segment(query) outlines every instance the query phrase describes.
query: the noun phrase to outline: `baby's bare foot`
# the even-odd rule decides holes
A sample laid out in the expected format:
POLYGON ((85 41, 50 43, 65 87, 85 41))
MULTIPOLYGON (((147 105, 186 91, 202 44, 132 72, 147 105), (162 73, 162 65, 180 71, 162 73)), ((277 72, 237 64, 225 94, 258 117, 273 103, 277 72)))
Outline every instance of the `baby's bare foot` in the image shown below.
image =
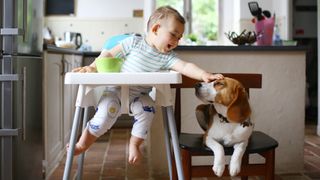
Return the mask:
POLYGON ((129 144, 129 155, 128 162, 131 164, 138 164, 141 159, 142 154, 141 153, 139 148, 140 147, 135 144, 129 144))
MULTIPOLYGON (((74 154, 73 155, 75 156, 80 154, 84 152, 86 149, 82 146, 77 143, 75 146, 74 150, 74 154)), ((67 153, 69 150, 69 144, 67 144, 66 147, 67 153)))

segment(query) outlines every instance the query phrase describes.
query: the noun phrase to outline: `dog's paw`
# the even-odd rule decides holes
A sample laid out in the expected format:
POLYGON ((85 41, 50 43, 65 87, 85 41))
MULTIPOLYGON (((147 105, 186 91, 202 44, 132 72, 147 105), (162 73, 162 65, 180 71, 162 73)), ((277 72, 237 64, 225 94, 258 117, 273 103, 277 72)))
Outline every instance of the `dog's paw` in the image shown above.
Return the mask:
POLYGON ((230 176, 235 176, 240 172, 241 168, 241 164, 237 162, 230 162, 229 168, 229 172, 230 176))
POLYGON ((214 165, 212 168, 213 172, 219 177, 221 177, 224 171, 225 167, 225 165, 224 164, 220 164, 218 165, 214 165))

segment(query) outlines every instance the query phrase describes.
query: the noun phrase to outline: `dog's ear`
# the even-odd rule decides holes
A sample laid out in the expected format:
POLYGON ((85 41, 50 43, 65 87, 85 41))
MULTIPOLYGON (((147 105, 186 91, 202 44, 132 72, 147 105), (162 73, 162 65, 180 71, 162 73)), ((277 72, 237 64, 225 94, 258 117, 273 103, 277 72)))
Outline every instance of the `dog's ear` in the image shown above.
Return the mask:
POLYGON ((251 110, 248 99, 248 96, 244 88, 240 86, 237 86, 235 90, 235 97, 232 102, 228 107, 227 114, 227 116, 230 121, 239 123, 242 122, 248 118, 251 114, 251 110))
POLYGON ((201 128, 205 131, 211 126, 213 116, 216 112, 213 105, 211 104, 200 104, 202 105, 198 105, 196 109, 196 117, 199 124, 201 128))

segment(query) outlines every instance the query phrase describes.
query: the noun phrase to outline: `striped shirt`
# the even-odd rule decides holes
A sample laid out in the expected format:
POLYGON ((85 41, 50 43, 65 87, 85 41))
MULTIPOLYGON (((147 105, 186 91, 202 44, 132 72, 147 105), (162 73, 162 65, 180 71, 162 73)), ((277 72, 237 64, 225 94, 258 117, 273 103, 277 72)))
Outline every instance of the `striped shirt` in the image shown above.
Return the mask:
MULTIPOLYGON (((162 53, 157 50, 146 43, 145 38, 140 36, 132 36, 121 41, 121 45, 123 50, 122 53, 117 55, 117 57, 123 58, 124 62, 121 69, 121 72, 154 72, 164 70, 169 70, 179 59, 173 51, 166 53, 162 53)), ((149 86, 135 86, 130 88, 130 96, 138 96, 142 94, 148 94, 153 88, 149 86)))

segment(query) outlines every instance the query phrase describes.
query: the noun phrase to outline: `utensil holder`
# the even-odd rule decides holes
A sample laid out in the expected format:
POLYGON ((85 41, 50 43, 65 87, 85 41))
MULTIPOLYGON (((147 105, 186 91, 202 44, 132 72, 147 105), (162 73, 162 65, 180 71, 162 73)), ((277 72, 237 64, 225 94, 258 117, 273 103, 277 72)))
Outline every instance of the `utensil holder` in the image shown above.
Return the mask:
POLYGON ((255 23, 255 28, 257 36, 257 45, 267 46, 268 45, 272 45, 272 41, 273 33, 275 18, 274 17, 270 18, 266 18, 259 21, 257 19, 255 23))

